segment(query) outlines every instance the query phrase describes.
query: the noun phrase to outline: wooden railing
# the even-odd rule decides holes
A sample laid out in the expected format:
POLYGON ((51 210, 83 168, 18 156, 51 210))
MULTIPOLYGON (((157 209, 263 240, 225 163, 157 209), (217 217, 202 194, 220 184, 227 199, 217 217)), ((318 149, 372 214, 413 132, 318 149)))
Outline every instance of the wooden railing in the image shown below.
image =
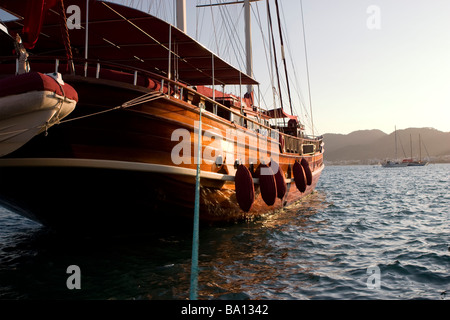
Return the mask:
MULTIPOLYGON (((35 68, 41 72, 49 72, 71 73, 75 75, 100 79, 118 79, 118 81, 128 83, 133 85, 146 87, 152 90, 158 90, 165 94, 168 99, 179 99, 192 104, 198 107, 205 108, 206 104, 211 104, 213 113, 217 115, 219 108, 225 110, 233 115, 233 120, 228 119, 234 126, 238 125, 245 128, 245 124, 252 123, 251 127, 254 132, 274 139, 276 143, 280 143, 280 135, 284 138, 285 146, 284 151, 288 153, 303 154, 309 154, 318 150, 322 137, 296 137, 283 133, 278 130, 250 118, 196 91, 194 87, 180 81, 172 80, 160 74, 154 73, 144 69, 134 68, 124 65, 90 59, 74 59, 70 66, 67 62, 67 59, 62 59, 52 56, 48 57, 38 56, 32 56, 28 58, 31 63, 31 71, 34 65, 39 67, 35 68), (313 146, 312 151, 304 152, 307 144, 313 146), (62 67, 67 69, 61 72, 62 67)), ((4 57, 0 62, 0 67, 13 63, 16 59, 15 55, 10 57, 4 57)), ((18 65, 16 61, 16 70, 18 65)))

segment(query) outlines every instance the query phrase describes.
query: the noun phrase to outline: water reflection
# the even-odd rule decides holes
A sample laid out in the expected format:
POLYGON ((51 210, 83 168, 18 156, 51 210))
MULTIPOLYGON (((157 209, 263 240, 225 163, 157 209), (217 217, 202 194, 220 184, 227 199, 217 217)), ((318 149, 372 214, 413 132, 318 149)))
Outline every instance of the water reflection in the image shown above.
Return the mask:
POLYGON ((326 207, 325 194, 316 192, 305 200, 251 223, 237 225, 231 228, 206 230, 202 232, 200 265, 201 269, 200 278, 200 298, 207 299, 219 299, 223 298, 242 299, 248 298, 255 299, 271 298, 272 294, 280 298, 284 293, 288 296, 293 296, 299 287, 311 286, 316 278, 315 274, 316 266, 318 262, 311 258, 307 248, 312 246, 311 241, 304 237, 305 233, 317 233, 328 224, 328 221, 317 219, 316 213, 326 207))
MULTIPOLYGON (((144 237, 104 239, 76 238, 53 233, 47 229, 26 220, 15 215, 3 212, 3 232, 0 236, 0 298, 7 299, 187 299, 189 294, 192 233, 164 233, 144 237), (75 291, 68 290, 65 285, 67 277, 66 267, 73 264, 78 265, 82 274, 81 290, 75 291)), ((316 192, 302 202, 252 222, 235 224, 231 226, 202 228, 200 236, 200 250, 199 299, 247 299, 282 298, 285 293, 288 298, 294 296, 299 288, 312 285, 319 261, 312 259, 308 248, 314 245, 305 235, 318 232, 329 223, 317 217, 317 213, 326 205, 324 193, 316 192)))
MULTIPOLYGON (((224 227, 200 228, 200 266, 199 299, 411 299, 418 298, 445 299, 449 281, 448 273, 449 257, 448 230, 449 184, 442 176, 448 176, 449 165, 428 167, 420 176, 418 171, 411 171, 416 177, 412 179, 398 173, 397 180, 404 180, 399 189, 408 191, 415 190, 415 194, 392 193, 387 187, 394 172, 381 171, 377 168, 357 167, 330 167, 324 171, 319 190, 301 203, 255 221, 224 227), (382 275, 381 290, 370 290, 367 286, 367 268, 374 264, 380 267, 382 275), (377 177, 379 188, 374 188, 373 177, 377 177)), ((175 231, 172 225, 167 225, 169 231, 142 237, 106 239, 75 239, 49 233, 38 225, 0 209, 0 299, 188 299, 191 261, 192 225, 186 225, 186 232, 175 231), (66 288, 66 267, 72 264, 80 265, 82 275, 81 290, 75 292, 66 288)))

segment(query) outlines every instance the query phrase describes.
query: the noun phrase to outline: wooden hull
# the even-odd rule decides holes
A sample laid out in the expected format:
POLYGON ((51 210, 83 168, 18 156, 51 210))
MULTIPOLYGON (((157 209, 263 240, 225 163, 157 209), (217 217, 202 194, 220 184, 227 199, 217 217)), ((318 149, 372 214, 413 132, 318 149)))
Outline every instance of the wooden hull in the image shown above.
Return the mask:
MULTIPOLYGON (((108 110, 142 94, 146 90, 92 80, 72 79, 71 84, 77 91, 81 99, 76 110, 69 116, 73 121, 63 123, 50 129, 47 136, 41 134, 17 151, 0 161, 0 201, 17 212, 50 227, 78 232, 102 232, 143 231, 157 229, 164 221, 173 224, 193 216, 197 141, 196 129, 199 118, 199 108, 185 101, 164 96, 131 108, 108 110), (174 164, 174 150, 182 142, 172 134, 177 130, 188 133, 188 148, 183 150, 184 162, 174 164)), ((323 154, 318 151, 314 154, 305 155, 280 153, 279 146, 274 140, 237 125, 205 110, 202 114, 202 154, 211 157, 202 161, 201 198, 201 220, 207 223, 231 222, 255 218, 299 200, 313 191, 323 168, 323 154), (283 199, 277 199, 274 205, 267 206, 260 195, 256 168, 262 162, 267 163, 274 158, 286 174, 288 192, 283 199), (250 168, 255 178, 255 201, 249 213, 242 211, 236 200, 234 180, 236 159, 250 168), (296 188, 292 174, 292 165, 303 157, 308 161, 312 174, 312 182, 303 193, 296 188), (213 132, 218 138, 214 141, 205 132, 213 132), (265 147, 264 143, 275 145, 275 150, 265 147), (217 162, 218 157, 223 160, 223 164, 217 162)))
POLYGON ((407 167, 408 165, 408 163, 398 162, 386 162, 388 163, 383 163, 382 166, 386 168, 390 168, 407 167))
MULTIPOLYGON (((2 195, 2 204, 26 217, 58 230, 71 231, 79 233, 112 233, 153 231, 163 228, 163 224, 173 227, 183 224, 193 216, 194 190, 193 177, 185 176, 185 181, 181 181, 180 176, 157 173, 141 168, 134 168, 132 163, 127 167, 117 161, 110 165, 101 162, 81 164, 69 159, 61 159, 59 164, 50 159, 28 159, 21 161, 14 159, 15 164, 8 163, 6 159, 2 163, 0 191, 2 195)), ((258 189, 255 201, 250 212, 244 213, 236 202, 233 182, 226 182, 222 188, 217 188, 202 186, 201 191, 201 222, 208 223, 234 222, 255 218, 281 208, 285 205, 294 202, 311 193, 319 178, 322 167, 314 172, 312 184, 302 195, 292 183, 287 197, 283 200, 277 199, 275 205, 269 207, 263 201, 258 189)), ((201 182, 207 185, 207 177, 201 182)))
POLYGON ((426 162, 420 161, 411 161, 413 162, 408 162, 408 166, 424 166, 428 165, 428 162, 424 161, 426 162))

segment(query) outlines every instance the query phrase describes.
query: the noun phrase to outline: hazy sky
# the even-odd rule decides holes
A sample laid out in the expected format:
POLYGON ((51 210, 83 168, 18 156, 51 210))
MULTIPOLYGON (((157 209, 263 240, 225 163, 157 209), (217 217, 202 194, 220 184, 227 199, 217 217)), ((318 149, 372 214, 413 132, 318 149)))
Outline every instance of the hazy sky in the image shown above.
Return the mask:
MULTIPOLYGON (((304 13, 314 124, 318 133, 346 133, 361 129, 379 129, 387 133, 393 132, 396 125, 398 129, 412 127, 432 127, 444 131, 450 131, 450 1, 446 0, 388 0, 384 1, 344 0, 303 0, 304 13)), ((308 97, 301 18, 300 0, 281 0, 286 28, 302 93, 308 104, 308 97)), ((254 73, 257 80, 266 72, 266 63, 261 52, 261 44, 254 44, 254 73)), ((188 33, 195 36, 196 25, 188 25, 188 33)), ((253 34, 255 41, 258 27, 253 23, 253 34)), ((265 11, 265 4, 258 3, 260 13, 265 11)), ((263 87, 269 83, 261 83, 261 91, 263 87)), ((271 1, 272 12, 275 6, 271 1)), ((308 126, 309 118, 304 120, 308 126)), ((186 1, 192 5, 194 1, 186 1)))
MULTIPOLYGON (((442 131, 450 131, 450 0, 303 0, 303 6, 315 133, 347 133, 362 129, 379 129, 387 133, 393 132, 396 125, 399 130, 410 127, 433 127, 442 131)), ((225 11, 224 6, 212 8, 196 8, 196 4, 209 3, 209 0, 187 0, 188 34, 202 42, 205 46, 223 56, 234 65, 244 68, 235 52, 239 51, 244 42, 242 35, 244 26, 242 5, 232 5, 225 11), (232 32, 240 33, 240 44, 231 45, 228 38, 237 38, 232 32), (214 33, 218 35, 219 41, 211 40, 214 33), (236 30, 224 32, 226 26, 236 30), (223 17, 228 18, 228 22, 224 22, 223 17)), ((310 130, 309 104, 301 19, 300 0, 279 0, 284 28, 287 55, 293 57, 287 61, 290 72, 291 89, 296 112, 310 130), (301 99, 306 103, 306 107, 299 107, 301 99)), ((266 1, 252 2, 254 74, 255 79, 261 82, 260 88, 266 104, 271 107, 273 103, 267 61, 258 21, 262 24, 263 31, 267 36, 266 13, 266 1)), ((149 7, 160 12, 159 16, 173 21, 172 1, 153 0, 154 5, 143 1, 121 1, 138 7, 147 12, 149 7)), ((271 2, 273 20, 275 15, 274 1, 271 2)), ((277 25, 274 19, 274 32, 278 34, 277 25)), ((285 92, 282 99, 287 103, 287 97, 285 92)), ((280 69, 283 79, 285 70, 280 69)), ((211 2, 230 2, 221 0, 211 2)))

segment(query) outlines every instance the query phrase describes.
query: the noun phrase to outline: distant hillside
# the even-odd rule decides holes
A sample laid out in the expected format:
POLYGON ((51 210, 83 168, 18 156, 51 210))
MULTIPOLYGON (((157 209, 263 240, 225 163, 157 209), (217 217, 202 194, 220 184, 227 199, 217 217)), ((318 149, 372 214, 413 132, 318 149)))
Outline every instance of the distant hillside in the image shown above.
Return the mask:
MULTIPOLYGON (((359 130, 346 135, 340 134, 324 134, 325 150, 325 161, 329 164, 342 164, 351 163, 370 164, 377 163, 386 159, 391 159, 395 158, 395 132, 387 134, 379 130, 359 130)), ((410 128, 402 130, 397 130, 397 154, 400 159, 411 157, 411 152, 410 135, 412 142, 412 154, 413 158, 418 158, 420 153, 419 146, 419 135, 420 133, 422 144, 421 151, 422 159, 428 158, 434 162, 450 162, 450 132, 442 132, 432 128, 410 128)))

